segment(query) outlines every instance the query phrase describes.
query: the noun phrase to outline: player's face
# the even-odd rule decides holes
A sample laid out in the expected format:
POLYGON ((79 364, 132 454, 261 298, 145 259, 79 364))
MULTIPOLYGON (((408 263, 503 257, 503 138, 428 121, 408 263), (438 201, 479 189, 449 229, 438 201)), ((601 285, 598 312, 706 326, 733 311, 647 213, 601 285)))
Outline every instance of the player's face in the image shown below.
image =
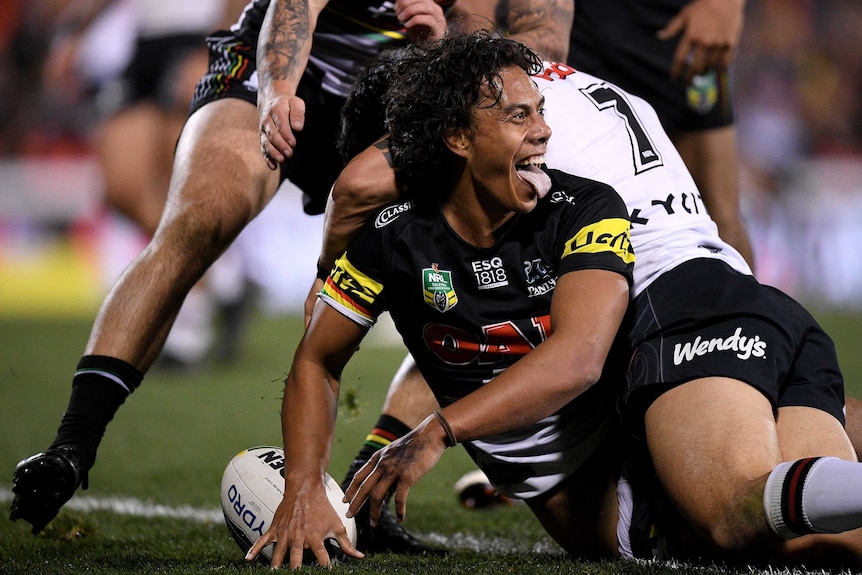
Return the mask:
POLYGON ((468 162, 468 166, 479 193, 488 194, 506 210, 524 213, 531 211, 546 192, 550 182, 538 168, 544 161, 544 155, 551 130, 544 120, 544 100, 530 77, 521 68, 508 68, 502 72, 503 89, 501 101, 494 107, 484 107, 491 103, 490 99, 481 104, 474 115, 475 125, 468 162))

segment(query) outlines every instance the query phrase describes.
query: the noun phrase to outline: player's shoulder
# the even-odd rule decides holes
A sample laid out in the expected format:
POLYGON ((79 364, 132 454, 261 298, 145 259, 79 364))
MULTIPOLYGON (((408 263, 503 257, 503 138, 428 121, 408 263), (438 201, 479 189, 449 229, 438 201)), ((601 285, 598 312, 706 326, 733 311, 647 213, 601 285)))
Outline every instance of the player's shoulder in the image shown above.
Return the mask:
POLYGON ((380 209, 369 223, 370 227, 379 233, 389 235, 396 234, 421 217, 425 210, 418 208, 414 200, 408 200, 390 204, 380 209))
POLYGON ((624 205, 622 199, 613 187, 606 183, 576 175, 556 169, 546 167, 545 170, 551 179, 552 185, 547 196, 551 205, 565 204, 574 205, 581 203, 609 203, 613 205, 624 205))

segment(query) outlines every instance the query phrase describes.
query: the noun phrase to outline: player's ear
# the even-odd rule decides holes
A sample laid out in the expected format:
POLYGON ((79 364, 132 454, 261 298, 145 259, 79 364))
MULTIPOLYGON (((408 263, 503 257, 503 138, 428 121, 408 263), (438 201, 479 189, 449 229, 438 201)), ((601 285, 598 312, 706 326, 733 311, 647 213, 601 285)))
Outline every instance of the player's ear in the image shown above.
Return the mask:
POLYGON ((465 130, 461 128, 454 128, 447 131, 444 139, 447 146, 453 153, 459 156, 464 157, 468 154, 471 147, 472 140, 469 133, 465 130))

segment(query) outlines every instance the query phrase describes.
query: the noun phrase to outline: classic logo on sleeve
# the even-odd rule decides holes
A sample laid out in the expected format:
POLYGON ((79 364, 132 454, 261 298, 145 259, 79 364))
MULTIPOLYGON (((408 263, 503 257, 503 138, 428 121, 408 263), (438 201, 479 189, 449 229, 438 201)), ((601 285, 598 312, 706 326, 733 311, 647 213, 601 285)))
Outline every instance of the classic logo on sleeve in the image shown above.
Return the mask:
POLYGON ((453 287, 450 271, 440 270, 437 263, 433 263, 431 268, 424 268, 422 272, 424 301, 431 306, 441 312, 446 312, 458 303, 458 299, 453 287))
POLYGON ((347 259, 344 255, 336 261, 334 269, 323 288, 322 295, 329 298, 347 311, 350 315, 355 314, 371 321, 375 318, 366 306, 373 303, 383 289, 383 285, 356 269, 347 259))
POLYGON ((629 221, 623 218, 609 218, 591 224, 580 229, 573 238, 567 241, 561 259, 576 253, 611 253, 616 255, 627 264, 635 262, 635 255, 630 243, 629 221))

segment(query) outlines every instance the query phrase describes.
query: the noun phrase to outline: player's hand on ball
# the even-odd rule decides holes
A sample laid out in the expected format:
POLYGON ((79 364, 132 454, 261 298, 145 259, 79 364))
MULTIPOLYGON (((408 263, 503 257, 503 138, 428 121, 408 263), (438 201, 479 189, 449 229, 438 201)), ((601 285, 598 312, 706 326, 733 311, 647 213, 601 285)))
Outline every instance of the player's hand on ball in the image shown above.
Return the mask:
POLYGON ((341 520, 335 512, 327 497, 322 485, 312 480, 299 482, 287 480, 284 497, 276 512, 271 526, 253 545, 246 556, 246 560, 254 560, 265 546, 275 542, 271 564, 272 568, 278 568, 287 562, 291 569, 297 569, 305 563, 306 550, 310 551, 321 566, 331 566, 331 559, 324 541, 334 538, 342 552, 351 557, 360 559, 365 556, 354 547, 341 520))

